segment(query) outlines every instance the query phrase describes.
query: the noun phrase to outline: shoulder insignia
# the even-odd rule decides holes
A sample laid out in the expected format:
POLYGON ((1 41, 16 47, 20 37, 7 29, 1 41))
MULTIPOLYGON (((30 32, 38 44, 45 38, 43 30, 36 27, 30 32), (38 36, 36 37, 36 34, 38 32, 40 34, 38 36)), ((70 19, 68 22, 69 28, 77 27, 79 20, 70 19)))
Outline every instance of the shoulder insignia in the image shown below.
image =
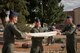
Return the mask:
POLYGON ((74 29, 76 26, 77 25, 73 25, 74 29))

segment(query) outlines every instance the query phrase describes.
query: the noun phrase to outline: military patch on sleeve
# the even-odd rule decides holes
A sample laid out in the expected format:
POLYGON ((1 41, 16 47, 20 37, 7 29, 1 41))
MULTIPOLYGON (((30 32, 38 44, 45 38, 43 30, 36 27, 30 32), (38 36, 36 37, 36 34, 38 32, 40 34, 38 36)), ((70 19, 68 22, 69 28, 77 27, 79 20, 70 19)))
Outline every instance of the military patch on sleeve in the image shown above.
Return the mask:
POLYGON ((77 25, 73 25, 74 29, 76 26, 77 25))

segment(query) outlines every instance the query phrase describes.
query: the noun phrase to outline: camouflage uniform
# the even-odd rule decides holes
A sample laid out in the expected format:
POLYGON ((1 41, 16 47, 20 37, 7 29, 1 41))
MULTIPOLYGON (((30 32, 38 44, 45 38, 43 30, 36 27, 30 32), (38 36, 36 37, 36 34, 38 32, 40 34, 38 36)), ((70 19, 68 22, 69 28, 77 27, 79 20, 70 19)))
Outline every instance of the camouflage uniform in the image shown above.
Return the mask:
POLYGON ((14 24, 9 23, 5 26, 4 35, 3 33, 4 44, 2 49, 2 53, 13 53, 14 45, 15 39, 14 34, 17 38, 21 39, 22 37, 22 33, 18 30, 14 24))
MULTIPOLYGON (((30 53, 43 53, 43 48, 42 43, 43 37, 32 37, 32 45, 30 53)), ((31 33, 36 33, 43 32, 43 28, 40 27, 39 30, 37 27, 33 27, 35 28, 32 28, 31 33)))
POLYGON ((64 29, 62 31, 63 34, 66 35, 66 45, 67 53, 76 53, 76 41, 75 37, 76 31, 76 26, 73 24, 70 24, 66 25, 64 29))

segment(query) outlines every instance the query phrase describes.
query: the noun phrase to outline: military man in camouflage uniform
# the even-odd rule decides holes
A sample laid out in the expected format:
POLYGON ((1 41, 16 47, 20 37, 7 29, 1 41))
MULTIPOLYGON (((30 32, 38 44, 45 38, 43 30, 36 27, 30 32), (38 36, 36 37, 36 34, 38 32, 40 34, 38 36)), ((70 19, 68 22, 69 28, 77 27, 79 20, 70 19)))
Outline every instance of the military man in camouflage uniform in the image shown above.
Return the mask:
POLYGON ((15 53, 13 52, 15 39, 14 35, 16 35, 17 38, 22 39, 23 38, 22 33, 18 30, 14 24, 17 23, 18 14, 16 12, 12 11, 10 11, 10 14, 9 19, 10 19, 9 23, 6 24, 3 36, 4 42, 3 48, 2 49, 2 53, 15 53))
POLYGON ((72 21, 73 21, 72 17, 70 16, 68 16, 66 20, 66 25, 64 29, 62 30, 62 34, 66 35, 66 39, 67 37, 66 41, 66 45, 67 53, 76 53, 76 41, 75 37, 76 31, 76 27, 73 23, 72 21))
MULTIPOLYGON (((32 45, 30 53, 43 53, 43 48, 42 43, 43 37, 32 37, 32 45)), ((37 19, 35 21, 35 27, 32 28, 31 33, 36 33, 43 32, 43 27, 42 29, 40 21, 41 20, 37 19)))

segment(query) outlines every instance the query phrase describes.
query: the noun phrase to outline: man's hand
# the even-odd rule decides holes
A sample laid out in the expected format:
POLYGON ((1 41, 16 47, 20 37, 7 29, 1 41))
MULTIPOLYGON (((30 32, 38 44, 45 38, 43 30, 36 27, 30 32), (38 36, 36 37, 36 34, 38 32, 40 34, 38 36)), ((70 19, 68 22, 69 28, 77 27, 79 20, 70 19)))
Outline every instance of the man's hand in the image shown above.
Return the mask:
POLYGON ((59 31, 57 31, 57 35, 61 35, 61 32, 59 31))
POLYGON ((26 33, 25 31, 26 37, 26 38, 30 38, 33 37, 29 34, 31 33, 26 33))

